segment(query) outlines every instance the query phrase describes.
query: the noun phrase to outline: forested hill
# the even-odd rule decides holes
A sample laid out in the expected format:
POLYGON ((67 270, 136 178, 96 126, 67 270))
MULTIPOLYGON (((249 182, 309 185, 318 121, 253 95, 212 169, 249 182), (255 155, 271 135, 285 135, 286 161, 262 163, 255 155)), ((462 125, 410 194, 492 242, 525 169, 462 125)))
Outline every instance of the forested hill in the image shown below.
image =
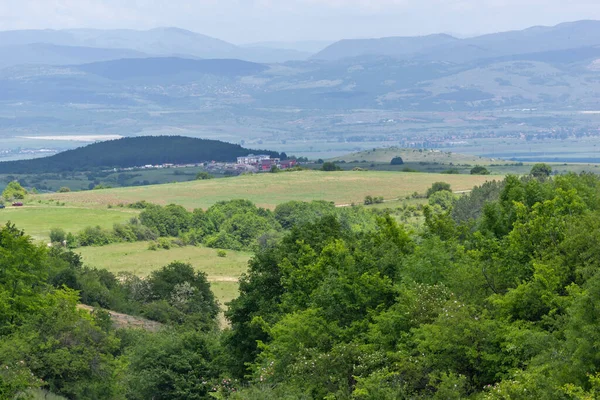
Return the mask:
POLYGON ((177 136, 147 136, 143 137, 125 138, 97 143, 64 152, 48 157, 29 160, 23 160, 0 163, 0 173, 37 173, 75 171, 84 171, 97 168, 130 167, 154 164, 172 163, 176 164, 193 163, 205 161, 232 162, 238 157, 247 155, 250 153, 270 155, 274 157, 279 157, 279 153, 271 151, 247 149, 237 145, 215 140, 209 140, 177 136))

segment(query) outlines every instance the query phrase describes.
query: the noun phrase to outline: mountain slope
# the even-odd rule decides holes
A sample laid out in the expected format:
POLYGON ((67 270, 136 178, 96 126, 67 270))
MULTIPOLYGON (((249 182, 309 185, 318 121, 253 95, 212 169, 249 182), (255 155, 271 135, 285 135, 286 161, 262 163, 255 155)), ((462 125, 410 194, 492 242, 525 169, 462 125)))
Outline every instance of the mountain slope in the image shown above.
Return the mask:
POLYGON ((73 171, 83 171, 99 168, 128 167, 141 166, 149 164, 179 163, 195 163, 208 161, 233 162, 239 157, 258 152, 278 157, 280 153, 263 150, 254 150, 246 149, 240 146, 220 141, 199 139, 179 136, 146 136, 121 139, 97 143, 76 149, 63 152, 49 157, 0 163, 0 173, 37 173, 73 171))

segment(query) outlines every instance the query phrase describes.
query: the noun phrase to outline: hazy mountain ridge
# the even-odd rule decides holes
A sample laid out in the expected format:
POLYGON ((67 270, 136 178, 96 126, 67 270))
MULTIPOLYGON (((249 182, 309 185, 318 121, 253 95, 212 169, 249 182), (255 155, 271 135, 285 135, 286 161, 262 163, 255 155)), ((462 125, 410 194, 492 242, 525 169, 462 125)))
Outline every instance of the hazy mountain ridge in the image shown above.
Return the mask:
POLYGON ((534 27, 523 30, 489 34, 471 38, 460 39, 447 35, 434 35, 419 37, 393 37, 374 39, 345 40, 335 43, 312 57, 315 59, 334 60, 371 55, 389 56, 407 60, 418 60, 445 61, 457 63, 470 62, 481 59, 540 52, 561 50, 600 45, 600 21, 579 21, 560 24, 552 27, 534 27))
MULTIPOLYGON (((241 47, 222 40, 183 29, 166 27, 143 31, 126 29, 110 30, 88 29, 54 30, 29 30, 0 32, 0 49, 13 46, 25 46, 43 43, 49 45, 86 48, 84 51, 90 52, 94 49, 114 49, 139 53, 136 57, 164 57, 177 56, 189 58, 234 58, 257 62, 282 62, 292 59, 304 59, 310 55, 291 50, 263 47, 257 49, 241 47)), ((19 65, 19 58, 12 61, 8 56, 1 65, 19 65)), ((68 59, 57 60, 58 65, 69 63, 68 59)), ((54 64, 51 59, 46 62, 40 59, 39 64, 54 64)), ((101 61, 105 59, 88 59, 83 62, 101 61)))

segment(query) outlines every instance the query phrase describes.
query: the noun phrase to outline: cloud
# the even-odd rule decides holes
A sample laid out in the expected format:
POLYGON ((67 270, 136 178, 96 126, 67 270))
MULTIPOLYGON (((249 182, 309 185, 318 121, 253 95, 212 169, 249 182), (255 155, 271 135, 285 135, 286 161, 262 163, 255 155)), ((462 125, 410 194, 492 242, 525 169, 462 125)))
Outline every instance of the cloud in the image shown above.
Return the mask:
POLYGON ((0 0, 0 29, 93 27, 98 28, 127 28, 146 29, 159 26, 177 26, 236 42, 268 40, 333 39, 356 37, 373 37, 395 35, 414 35, 438 32, 479 33, 522 28, 540 24, 551 25, 568 20, 587 19, 600 19, 600 8, 595 0, 465 0, 0 0))

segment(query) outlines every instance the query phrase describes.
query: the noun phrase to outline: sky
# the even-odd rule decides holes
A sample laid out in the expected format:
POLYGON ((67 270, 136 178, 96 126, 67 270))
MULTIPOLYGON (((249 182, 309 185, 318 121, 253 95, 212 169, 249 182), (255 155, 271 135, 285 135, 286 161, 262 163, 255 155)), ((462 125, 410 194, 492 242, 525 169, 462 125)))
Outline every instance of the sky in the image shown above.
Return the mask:
POLYGON ((100 28, 148 29, 157 27, 172 26, 190 30, 239 44, 266 41, 336 40, 344 38, 358 38, 419 35, 441 32, 465 36, 524 28, 536 25, 554 25, 562 22, 586 19, 600 19, 600 0, 0 0, 0 30, 27 29, 100 28))

